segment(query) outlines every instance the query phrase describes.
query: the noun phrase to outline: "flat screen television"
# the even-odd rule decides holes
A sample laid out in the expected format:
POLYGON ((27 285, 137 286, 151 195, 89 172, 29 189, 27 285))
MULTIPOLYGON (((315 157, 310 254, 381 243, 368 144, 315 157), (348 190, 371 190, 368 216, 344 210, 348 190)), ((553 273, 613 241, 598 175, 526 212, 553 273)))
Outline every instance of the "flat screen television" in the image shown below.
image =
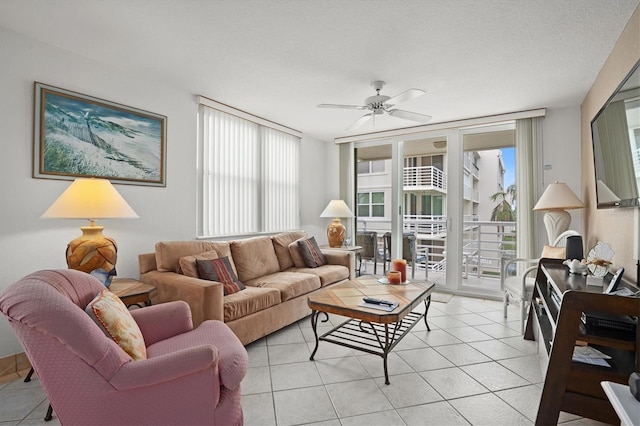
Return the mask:
POLYGON ((596 185, 597 208, 640 207, 640 62, 639 60, 591 122, 596 185))

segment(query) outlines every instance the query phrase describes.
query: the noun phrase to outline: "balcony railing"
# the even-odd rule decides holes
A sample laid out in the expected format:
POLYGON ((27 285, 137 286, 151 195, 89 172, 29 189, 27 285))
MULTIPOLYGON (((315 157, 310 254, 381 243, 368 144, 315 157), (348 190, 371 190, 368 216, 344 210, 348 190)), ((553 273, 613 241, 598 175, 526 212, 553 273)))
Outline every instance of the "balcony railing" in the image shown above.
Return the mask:
POLYGON ((433 166, 419 166, 417 167, 404 167, 403 172, 403 185, 405 188, 410 187, 417 187, 437 189, 444 191, 447 189, 447 176, 443 171, 433 166))
MULTIPOLYGON (((499 222, 470 220, 475 216, 465 216, 463 224, 463 279, 471 276, 500 279, 500 260, 505 255, 514 255, 516 248, 516 222, 499 222)), ((418 270, 426 268, 436 273, 446 271, 446 241, 447 235, 446 216, 406 215, 403 219, 403 232, 413 232, 416 236, 416 247, 418 262, 418 270)), ((370 221, 358 219, 358 229, 377 231, 379 236, 390 230, 390 221, 370 221)))

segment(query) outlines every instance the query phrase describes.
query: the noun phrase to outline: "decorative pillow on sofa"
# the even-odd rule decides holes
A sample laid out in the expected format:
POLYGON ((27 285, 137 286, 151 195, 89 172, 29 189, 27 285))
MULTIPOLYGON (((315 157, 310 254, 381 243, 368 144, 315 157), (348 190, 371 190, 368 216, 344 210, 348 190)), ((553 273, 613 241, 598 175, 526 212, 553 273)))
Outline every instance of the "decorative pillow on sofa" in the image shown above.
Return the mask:
POLYGON ((300 251, 298 243, 309 237, 303 237, 289 244, 288 248, 293 262, 296 268, 305 268, 306 265, 300 251))
POLYGON ((280 266, 280 270, 283 271, 296 265, 289 250, 289 245, 293 242, 302 238, 308 237, 305 231, 290 231, 278 234, 271 237, 278 261, 280 266))
POLYGON ((106 289, 100 292, 87 306, 85 310, 89 315, 98 325, 108 337, 112 338, 133 360, 142 360, 147 358, 145 342, 142 334, 138 326, 125 305, 115 294, 106 289))
POLYGON ((200 278, 198 271, 196 261, 197 259, 208 260, 217 259, 220 257, 216 251, 209 251, 194 255, 181 257, 179 260, 179 264, 183 275, 195 278, 200 278))
POLYGON ((314 268, 325 265, 327 262, 324 255, 321 251, 314 237, 310 237, 310 238, 299 240, 298 243, 299 250, 302 257, 306 266, 310 268, 314 268))
POLYGON ((197 258, 196 263, 199 277, 208 280, 222 282, 224 290, 224 295, 232 294, 245 289, 245 287, 243 283, 239 281, 231 266, 228 257, 222 257, 224 258, 206 260, 197 258))

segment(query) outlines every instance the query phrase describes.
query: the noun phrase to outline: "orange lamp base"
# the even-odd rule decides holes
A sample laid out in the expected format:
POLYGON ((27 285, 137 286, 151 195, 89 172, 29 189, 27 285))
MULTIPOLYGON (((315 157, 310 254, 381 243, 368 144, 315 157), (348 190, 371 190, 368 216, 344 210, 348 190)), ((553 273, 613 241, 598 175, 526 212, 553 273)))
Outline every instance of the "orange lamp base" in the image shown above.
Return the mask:
POLYGON ((100 268, 111 275, 115 275, 115 267, 117 259, 117 247, 116 242, 112 238, 106 237, 102 234, 103 226, 88 226, 80 228, 84 234, 68 243, 66 254, 68 268, 82 271, 88 273, 96 269, 100 268))
POLYGON ((327 229, 327 236, 328 242, 330 247, 334 248, 338 248, 343 246, 344 239, 345 233, 345 227, 341 223, 340 218, 334 218, 332 222, 327 229))

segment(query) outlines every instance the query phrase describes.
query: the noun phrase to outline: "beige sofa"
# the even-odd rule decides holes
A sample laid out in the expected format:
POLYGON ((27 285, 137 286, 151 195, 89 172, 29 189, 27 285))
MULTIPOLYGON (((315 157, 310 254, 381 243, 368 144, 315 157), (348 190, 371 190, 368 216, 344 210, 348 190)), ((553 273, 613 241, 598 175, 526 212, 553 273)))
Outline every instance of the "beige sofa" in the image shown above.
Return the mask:
POLYGON ((307 296, 320 289, 355 278, 355 259, 353 251, 321 250, 328 264, 313 268, 307 268, 298 249, 298 240, 308 236, 302 231, 293 231, 276 235, 228 241, 177 241, 156 243, 154 253, 139 254, 140 281, 156 286, 157 291, 152 302, 159 303, 175 300, 185 300, 190 306, 195 327, 205 320, 213 319, 224 321, 245 345, 309 315, 310 310, 307 304, 307 296), (197 259, 221 258, 227 256, 238 278, 247 288, 236 293, 224 295, 221 282, 199 279, 196 264, 197 259))

